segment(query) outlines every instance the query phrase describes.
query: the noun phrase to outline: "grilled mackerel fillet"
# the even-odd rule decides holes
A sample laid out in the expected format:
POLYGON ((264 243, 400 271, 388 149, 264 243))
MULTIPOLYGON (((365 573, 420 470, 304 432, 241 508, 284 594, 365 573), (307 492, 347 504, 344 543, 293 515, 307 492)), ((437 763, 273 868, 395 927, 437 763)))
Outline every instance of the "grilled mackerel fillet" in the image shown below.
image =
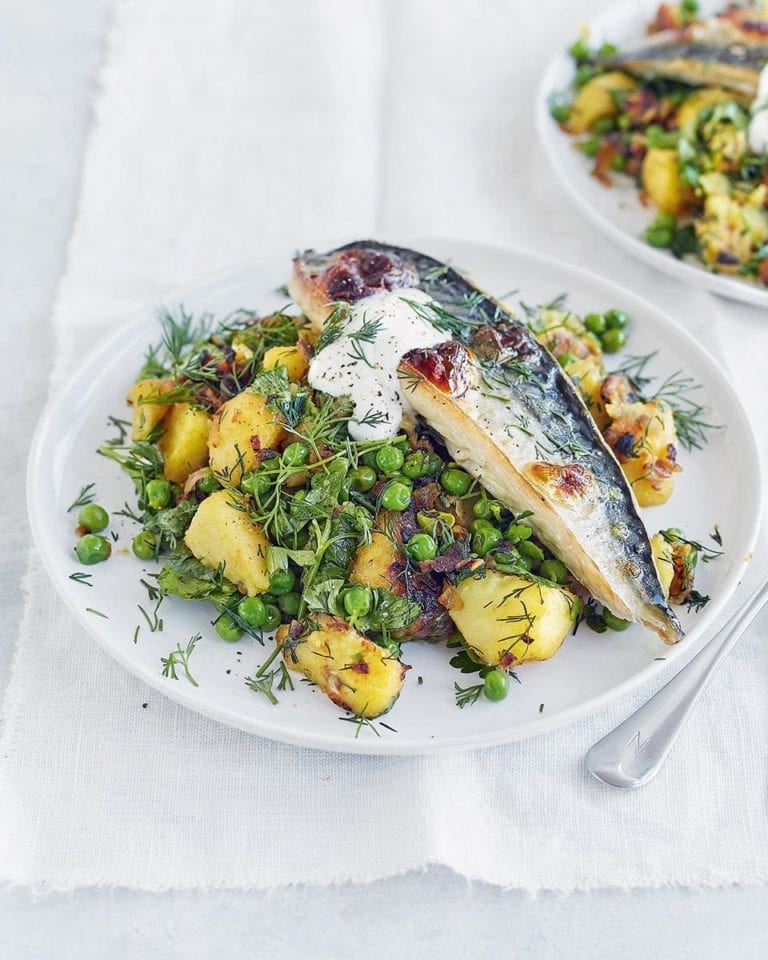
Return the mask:
POLYGON ((322 255, 309 251, 295 259, 289 292, 311 322, 320 328, 332 310, 331 303, 342 300, 354 304, 373 294, 416 287, 432 298, 443 320, 450 318, 452 339, 433 347, 411 351, 401 358, 398 372, 404 396, 417 414, 442 436, 450 455, 512 511, 533 511, 528 521, 541 539, 595 598, 618 616, 641 623, 672 644, 682 637, 680 625, 663 595, 649 541, 630 487, 579 395, 549 352, 538 344, 526 325, 448 266, 418 252, 362 240, 322 255))
POLYGON ((728 11, 719 16, 678 29, 668 29, 652 34, 637 45, 610 57, 599 60, 599 65, 611 69, 620 69, 644 78, 667 78, 693 85, 722 87, 752 98, 756 95, 761 71, 768 61, 768 22, 755 13, 742 9, 728 11))

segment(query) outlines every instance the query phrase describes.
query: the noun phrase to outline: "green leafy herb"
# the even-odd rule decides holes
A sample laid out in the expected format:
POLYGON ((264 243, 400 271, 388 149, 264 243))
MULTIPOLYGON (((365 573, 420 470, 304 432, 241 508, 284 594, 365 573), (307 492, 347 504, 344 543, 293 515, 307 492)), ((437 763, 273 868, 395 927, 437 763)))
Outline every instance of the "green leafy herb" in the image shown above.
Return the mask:
POLYGON ((75 500, 67 509, 67 513, 84 506, 93 502, 95 498, 95 483, 90 483, 81 488, 80 492, 75 500))
POLYGON ((91 587, 93 585, 90 581, 92 574, 79 571, 69 574, 69 579, 81 584, 91 587))
POLYGON ((181 647, 180 643, 177 643, 176 649, 172 651, 165 657, 161 658, 162 668, 162 676, 175 680, 179 679, 177 668, 181 667, 187 680, 195 687, 200 686, 192 675, 189 668, 189 662, 196 645, 203 636, 200 634, 196 634, 190 638, 185 648, 181 647))

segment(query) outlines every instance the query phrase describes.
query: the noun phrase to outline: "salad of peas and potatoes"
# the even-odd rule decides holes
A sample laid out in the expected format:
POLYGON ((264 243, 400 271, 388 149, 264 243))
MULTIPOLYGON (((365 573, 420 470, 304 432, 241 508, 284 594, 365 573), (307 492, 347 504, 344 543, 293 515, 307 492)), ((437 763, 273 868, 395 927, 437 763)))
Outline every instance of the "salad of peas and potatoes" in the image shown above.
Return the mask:
MULTIPOLYGON (((139 576, 159 603, 170 596, 198 603, 222 642, 236 643, 246 635, 271 646, 246 683, 274 704, 299 673, 362 723, 389 711, 399 695, 409 668, 403 660, 409 642, 444 643, 457 674, 453 692, 458 705, 506 698, 513 670, 523 662, 549 659, 581 622, 600 632, 629 626, 593 601, 536 537, 525 513, 514 515, 449 458, 440 438, 407 415, 397 436, 387 440, 355 441, 349 435, 351 403, 310 388, 307 373, 316 337, 302 318, 282 312, 262 317, 242 311, 215 326, 209 318, 196 321, 182 311, 161 316, 163 333, 128 392, 132 421, 110 418, 121 433, 98 450, 123 468, 135 485, 136 501, 117 512, 140 525, 131 543, 139 576), (148 575, 144 566, 153 560, 159 565, 148 575)), ((662 503, 670 494, 675 464, 661 464, 675 435, 674 403, 648 394, 644 365, 608 374, 603 357, 624 345, 628 317, 616 310, 579 319, 560 302, 526 309, 531 327, 571 375, 631 479, 641 503, 662 503)), ((666 530, 652 539, 662 581, 674 600, 699 606, 707 601, 693 590, 693 572, 703 548, 677 530, 666 530)), ((109 514, 88 495, 81 498, 75 552, 81 565, 97 565, 110 557, 109 514)), ((190 661, 198 636, 162 659, 164 676, 196 682, 190 661)))

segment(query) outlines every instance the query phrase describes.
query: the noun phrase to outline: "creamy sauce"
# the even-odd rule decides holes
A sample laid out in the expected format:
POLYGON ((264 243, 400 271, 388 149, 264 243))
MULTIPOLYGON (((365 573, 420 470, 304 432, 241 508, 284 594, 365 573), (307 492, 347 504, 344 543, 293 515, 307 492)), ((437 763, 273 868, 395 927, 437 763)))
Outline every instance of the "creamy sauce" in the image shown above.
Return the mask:
POLYGON ((751 106, 751 118, 748 131, 748 140, 750 148, 754 151, 760 153, 768 153, 768 64, 761 70, 757 94, 751 106))
POLYGON ((411 349, 431 347, 451 338, 435 327, 405 301, 428 305, 433 299, 414 287, 369 296, 352 305, 339 336, 317 353, 310 363, 308 379, 311 386, 334 396, 349 396, 354 404, 353 416, 349 424, 349 435, 356 440, 378 440, 395 436, 400 426, 404 411, 410 408, 400 388, 396 371, 400 358, 411 349))

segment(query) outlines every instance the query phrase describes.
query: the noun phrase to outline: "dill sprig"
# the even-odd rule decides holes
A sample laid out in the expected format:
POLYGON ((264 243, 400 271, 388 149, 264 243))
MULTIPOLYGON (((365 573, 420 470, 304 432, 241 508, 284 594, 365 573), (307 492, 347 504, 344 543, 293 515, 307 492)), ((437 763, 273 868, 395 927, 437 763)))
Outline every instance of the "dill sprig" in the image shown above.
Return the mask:
POLYGON ((90 581, 92 574, 80 571, 77 571, 69 575, 69 579, 81 584, 91 587, 93 585, 90 581))
POLYGON ((179 679, 177 668, 181 667, 187 680, 195 687, 200 686, 191 673, 189 667, 190 659, 198 642, 202 638, 202 634, 194 634, 183 649, 178 642, 175 650, 171 651, 166 657, 160 658, 163 666, 162 676, 175 680, 179 679))
POLYGON ((461 687, 458 683, 454 682, 454 687, 455 701, 457 706, 462 709, 467 706, 475 703, 480 696, 485 685, 482 683, 466 687, 461 687))
POLYGON ((95 498, 95 483, 89 483, 82 487, 78 496, 70 505, 67 509, 67 513, 71 512, 76 509, 92 503, 95 498))

